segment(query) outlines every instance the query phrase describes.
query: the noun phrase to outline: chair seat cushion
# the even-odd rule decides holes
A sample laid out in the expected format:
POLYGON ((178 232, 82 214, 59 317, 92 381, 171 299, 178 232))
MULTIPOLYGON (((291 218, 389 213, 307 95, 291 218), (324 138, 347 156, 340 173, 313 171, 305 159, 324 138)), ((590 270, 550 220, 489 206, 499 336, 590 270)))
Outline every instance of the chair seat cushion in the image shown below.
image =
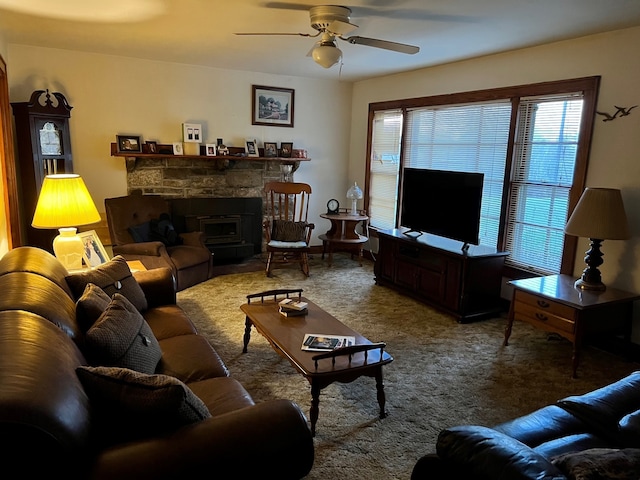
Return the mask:
POLYGON ((206 248, 183 245, 177 245, 179 246, 166 247, 172 261, 178 270, 202 264, 208 264, 211 257, 211 252, 206 248))
POLYGON ((269 247, 285 249, 300 248, 305 248, 308 246, 306 242, 302 241, 291 242, 272 240, 268 244, 269 247))

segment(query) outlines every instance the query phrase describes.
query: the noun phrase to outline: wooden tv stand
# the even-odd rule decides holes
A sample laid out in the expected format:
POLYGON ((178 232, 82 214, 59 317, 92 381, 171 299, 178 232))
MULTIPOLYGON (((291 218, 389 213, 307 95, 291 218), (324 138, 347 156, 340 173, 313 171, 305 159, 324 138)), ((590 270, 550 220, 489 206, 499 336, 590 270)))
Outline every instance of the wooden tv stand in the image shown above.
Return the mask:
POLYGON ((472 245, 464 252, 462 248, 463 243, 428 234, 423 234, 416 238, 405 235, 401 229, 379 231, 379 247, 374 269, 376 283, 380 285, 390 287, 455 316, 460 323, 493 316, 503 310, 500 295, 504 261, 509 252, 501 252, 489 247, 472 245))

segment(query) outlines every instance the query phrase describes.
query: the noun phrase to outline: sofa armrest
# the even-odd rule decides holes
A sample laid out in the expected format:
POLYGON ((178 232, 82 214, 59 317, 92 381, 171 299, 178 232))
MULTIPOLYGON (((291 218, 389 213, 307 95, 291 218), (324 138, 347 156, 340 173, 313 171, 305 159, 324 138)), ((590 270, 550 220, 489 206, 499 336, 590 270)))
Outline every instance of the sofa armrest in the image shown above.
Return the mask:
POLYGON ((490 428, 481 426, 459 426, 443 430, 439 435, 436 448, 438 456, 447 462, 463 465, 473 474, 471 478, 497 480, 517 480, 521 479, 552 480, 566 479, 562 472, 547 459, 523 443, 515 439, 490 428))
POLYGON ((148 270, 142 270, 133 272, 134 277, 141 287, 147 300, 148 308, 171 304, 176 304, 176 297, 177 287, 176 280, 171 270, 166 267, 161 267, 148 270))
POLYGON ((121 245, 115 245, 112 247, 114 255, 125 255, 148 256, 168 256, 165 245, 159 241, 153 241, 149 242, 132 243, 121 245))
POLYGON ((94 464, 89 479, 138 478, 168 479, 183 478, 198 478, 205 472, 212 477, 219 477, 225 472, 233 478, 258 478, 301 479, 311 470, 314 458, 313 440, 305 416, 296 404, 287 400, 273 400, 205 420, 181 429, 170 435, 139 442, 120 445, 101 452, 94 464))

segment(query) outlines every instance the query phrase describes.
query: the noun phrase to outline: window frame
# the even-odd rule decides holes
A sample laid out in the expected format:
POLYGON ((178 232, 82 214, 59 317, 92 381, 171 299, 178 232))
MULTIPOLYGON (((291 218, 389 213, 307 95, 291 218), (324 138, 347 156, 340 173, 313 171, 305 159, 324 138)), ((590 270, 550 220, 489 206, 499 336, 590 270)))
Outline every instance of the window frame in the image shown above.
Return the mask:
MULTIPOLYGON (((585 187, 589 156, 595 121, 595 113, 601 76, 586 77, 465 92, 369 103, 368 118, 364 198, 364 209, 369 212, 369 197, 371 177, 371 164, 373 121, 376 111, 398 109, 402 110, 405 116, 408 109, 415 108, 491 101, 509 99, 512 104, 511 120, 509 128, 507 155, 505 166, 504 184, 498 238, 498 250, 503 250, 506 240, 507 227, 506 223, 511 189, 515 135, 520 98, 578 92, 583 92, 583 111, 572 186, 570 190, 568 216, 573 211, 585 187)), ((578 237, 565 235, 561 263, 560 274, 573 274, 578 237)), ((510 278, 524 278, 538 275, 525 269, 506 266, 503 274, 510 278)), ((400 176, 404 163, 404 141, 407 125, 403 120, 402 138, 400 152, 400 176)), ((377 237, 376 228, 371 228, 371 235, 377 237)), ((395 197, 400 199, 400 190, 395 197)), ((396 226, 400 219, 396 218, 396 226)))

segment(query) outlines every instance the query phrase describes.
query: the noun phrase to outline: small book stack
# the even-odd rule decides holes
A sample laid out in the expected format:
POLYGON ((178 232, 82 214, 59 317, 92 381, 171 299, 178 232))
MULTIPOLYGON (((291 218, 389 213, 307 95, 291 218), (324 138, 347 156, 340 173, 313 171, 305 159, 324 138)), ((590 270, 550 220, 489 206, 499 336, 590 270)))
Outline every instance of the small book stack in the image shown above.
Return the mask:
POLYGON ((286 298, 279 302, 279 310, 280 314, 286 317, 300 316, 308 314, 308 306, 307 302, 302 301, 298 301, 288 298, 286 298))

